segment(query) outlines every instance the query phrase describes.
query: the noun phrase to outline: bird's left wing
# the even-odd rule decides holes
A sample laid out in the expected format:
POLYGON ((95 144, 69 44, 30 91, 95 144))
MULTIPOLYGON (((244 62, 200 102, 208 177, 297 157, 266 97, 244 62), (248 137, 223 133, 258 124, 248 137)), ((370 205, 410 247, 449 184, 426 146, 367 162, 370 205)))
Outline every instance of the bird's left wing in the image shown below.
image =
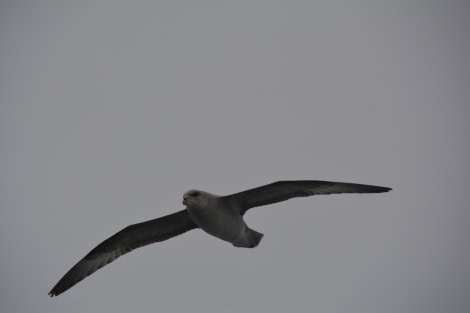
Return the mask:
POLYGON ((92 250, 65 274, 49 293, 51 297, 59 295, 102 267, 110 263, 119 257, 135 249, 152 243, 166 240, 183 233, 198 227, 191 218, 186 209, 178 212, 162 217, 141 223, 130 225, 104 241, 92 250))
POLYGON ((283 201, 297 197, 303 197, 317 195, 349 193, 377 193, 388 192, 392 188, 378 186, 350 183, 324 181, 304 180, 302 181, 280 181, 240 192, 230 195, 222 197, 222 201, 228 201, 232 206, 237 207, 242 215, 250 208, 266 205, 283 201))

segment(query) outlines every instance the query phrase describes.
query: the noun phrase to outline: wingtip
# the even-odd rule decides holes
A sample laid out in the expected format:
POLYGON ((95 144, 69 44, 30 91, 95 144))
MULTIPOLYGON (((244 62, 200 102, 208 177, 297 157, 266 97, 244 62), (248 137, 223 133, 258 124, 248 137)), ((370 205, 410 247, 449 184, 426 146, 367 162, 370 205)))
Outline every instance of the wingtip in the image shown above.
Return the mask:
POLYGON ((386 187, 381 187, 380 189, 375 192, 381 193, 385 193, 393 190, 392 188, 386 187))
POLYGON ((383 186, 366 185, 364 186, 370 187, 365 189, 368 189, 372 192, 382 193, 383 192, 388 192, 392 190, 392 188, 383 186))
POLYGON ((55 285, 48 294, 51 298, 54 297, 56 297, 61 294, 69 288, 65 289, 61 288, 61 287, 56 285, 56 287, 55 285))
POLYGON ((52 299, 54 296, 57 296, 61 293, 58 293, 53 290, 52 290, 48 293, 48 297, 49 295, 52 299))

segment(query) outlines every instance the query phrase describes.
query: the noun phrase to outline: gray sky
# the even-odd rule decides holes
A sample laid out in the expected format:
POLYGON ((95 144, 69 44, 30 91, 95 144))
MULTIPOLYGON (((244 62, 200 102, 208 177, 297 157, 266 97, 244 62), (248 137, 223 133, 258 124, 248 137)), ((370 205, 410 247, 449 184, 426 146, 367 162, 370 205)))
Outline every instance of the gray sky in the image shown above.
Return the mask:
POLYGON ((112 2, 5 1, 0 4, 0 302, 1 312, 375 312, 470 312, 469 192, 470 178, 470 80, 469 5, 468 1, 360 3, 280 2, 222 2, 166 1, 112 2), (392 193, 373 195, 339 195, 297 199, 249 211, 245 218, 250 227, 266 235, 257 249, 240 249, 195 230, 171 240, 134 251, 102 269, 57 298, 51 299, 46 294, 65 272, 97 244, 129 224, 155 218, 181 209, 182 194, 191 187, 225 195, 282 179, 321 179, 381 185, 394 188, 392 193))

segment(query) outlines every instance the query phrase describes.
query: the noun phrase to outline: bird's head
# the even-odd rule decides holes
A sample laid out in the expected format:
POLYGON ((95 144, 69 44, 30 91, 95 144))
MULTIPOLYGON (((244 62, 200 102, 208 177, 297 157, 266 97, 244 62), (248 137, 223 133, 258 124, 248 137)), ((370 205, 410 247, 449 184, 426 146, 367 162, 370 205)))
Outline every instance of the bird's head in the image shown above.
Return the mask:
POLYGON ((186 192, 185 192, 183 196, 183 202, 182 200, 183 205, 189 206, 192 207, 203 207, 207 206, 208 202, 212 195, 206 192, 198 190, 190 190, 186 192))

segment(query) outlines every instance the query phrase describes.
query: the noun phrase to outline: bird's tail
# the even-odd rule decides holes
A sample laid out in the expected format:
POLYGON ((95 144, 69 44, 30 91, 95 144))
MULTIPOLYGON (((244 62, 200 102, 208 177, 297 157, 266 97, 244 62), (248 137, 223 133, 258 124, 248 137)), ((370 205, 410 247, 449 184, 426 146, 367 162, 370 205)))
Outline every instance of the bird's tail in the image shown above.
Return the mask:
POLYGON ((241 242, 233 243, 234 246, 238 247, 253 248, 257 246, 263 237, 264 235, 247 227, 246 230, 246 235, 243 241, 244 242, 241 242))
POLYGON ((249 229, 248 234, 248 239, 250 243, 250 248, 253 248, 257 246, 261 240, 263 238, 264 234, 258 232, 251 229, 249 229))

